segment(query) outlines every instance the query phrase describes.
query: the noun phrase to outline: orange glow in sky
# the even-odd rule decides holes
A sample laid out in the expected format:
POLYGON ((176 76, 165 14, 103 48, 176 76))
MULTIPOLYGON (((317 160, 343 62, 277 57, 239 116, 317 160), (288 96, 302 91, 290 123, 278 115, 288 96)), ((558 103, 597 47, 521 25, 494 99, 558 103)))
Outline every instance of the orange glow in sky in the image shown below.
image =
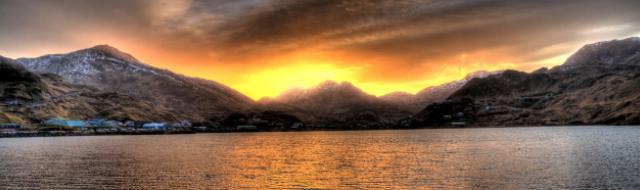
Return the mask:
MULTIPOLYGON (((432 70, 426 69, 424 76, 419 76, 416 80, 404 81, 392 81, 370 80, 382 76, 362 74, 367 68, 366 64, 351 65, 345 64, 340 60, 323 59, 316 57, 308 59, 298 57, 294 57, 282 64, 283 59, 267 60, 261 60, 264 64, 273 66, 249 68, 238 68, 228 67, 224 68, 206 67, 189 67, 178 65, 164 64, 160 66, 189 75, 217 81, 230 86, 255 100, 265 97, 274 97, 291 88, 308 88, 327 80, 338 81, 349 81, 366 92, 377 96, 381 96, 391 92, 402 91, 410 93, 415 93, 425 88, 464 78, 469 73, 481 70, 491 71, 509 69, 516 69, 525 70, 510 62, 485 63, 469 61, 462 62, 458 61, 453 63, 441 65, 432 70)), ((559 58, 553 63, 545 64, 540 66, 551 66, 561 63, 563 58, 559 58)), ((416 68, 420 73, 423 68, 416 68)), ((378 73, 385 74, 384 70, 378 73)))
MULTIPOLYGON (((143 62, 161 68, 168 69, 181 74, 217 81, 233 88, 255 100, 265 97, 274 97, 287 90, 295 87, 300 88, 308 88, 328 80, 350 82, 364 91, 373 95, 380 96, 393 92, 400 91, 415 93, 427 87, 437 85, 464 78, 469 73, 481 70, 491 71, 509 69, 516 69, 529 71, 544 66, 549 67, 562 63, 569 54, 562 55, 541 61, 530 68, 524 68, 519 65, 505 61, 489 62, 473 61, 470 55, 463 54, 451 59, 449 63, 427 68, 419 66, 412 69, 396 71, 390 70, 375 71, 379 76, 364 73, 369 67, 366 59, 361 59, 358 64, 351 64, 345 63, 345 59, 340 59, 315 53, 311 54, 302 53, 292 56, 287 56, 272 58, 259 58, 255 60, 250 60, 251 64, 243 64, 236 66, 228 63, 222 64, 216 64, 217 60, 209 56, 193 56, 189 53, 180 54, 175 52, 171 54, 167 54, 161 50, 146 48, 127 41, 117 40, 110 40, 110 44, 122 51, 130 53, 143 62), (412 74, 424 72, 423 76, 414 77, 410 80, 387 81, 371 79, 389 77, 381 75, 402 75, 402 73, 412 74), (306 55, 310 55, 307 59, 306 55)), ((21 52, 21 54, 31 57, 41 55, 45 52, 65 53, 75 49, 62 47, 63 51, 54 51, 50 48, 32 52, 21 52)), ((84 47, 89 47, 99 43, 88 44, 84 47)), ((484 59, 488 56, 480 56, 484 59)))
POLYGON ((273 97, 293 87, 307 88, 327 80, 350 82, 364 91, 378 96, 397 91, 415 93, 428 87, 464 78, 469 73, 481 70, 490 71, 509 69, 532 71, 542 67, 552 67, 563 63, 566 58, 585 44, 639 35, 637 1, 584 1, 577 3, 570 1, 547 2, 543 1, 519 2, 506 0, 496 7, 494 2, 454 1, 405 1, 399 2, 345 1, 225 1, 131 0, 125 1, 7 1, 0 7, 5 15, 21 15, 13 17, 0 17, 0 45, 0 55, 12 58, 40 56, 46 54, 65 53, 102 44, 108 44, 132 55, 142 62, 188 76, 213 80, 235 89, 255 100, 265 96, 273 97))

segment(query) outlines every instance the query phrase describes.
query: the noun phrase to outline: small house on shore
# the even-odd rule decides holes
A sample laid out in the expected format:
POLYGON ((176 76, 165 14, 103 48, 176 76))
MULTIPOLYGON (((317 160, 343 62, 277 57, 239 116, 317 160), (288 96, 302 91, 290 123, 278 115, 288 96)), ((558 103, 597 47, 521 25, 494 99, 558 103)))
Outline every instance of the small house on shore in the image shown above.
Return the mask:
POLYGON ((142 128, 144 129, 155 130, 166 130, 167 128, 167 124, 165 123, 155 122, 151 122, 153 123, 147 123, 143 124, 142 128))
POLYGON ((131 120, 129 120, 125 121, 122 125, 123 127, 130 128, 134 128, 136 126, 136 122, 131 120))
POLYGON ((190 121, 186 120, 181 120, 181 121, 173 123, 172 122, 170 126, 173 128, 188 128, 192 127, 192 123, 190 121))
POLYGON ((90 126, 90 125, 88 122, 79 120, 70 120, 58 118, 54 118, 54 119, 45 120, 44 125, 61 127, 80 128, 86 128, 90 126))
POLYGON ((0 133, 13 132, 17 132, 21 127, 22 126, 16 123, 0 123, 0 133))
POLYGON ((258 130, 257 126, 253 125, 238 125, 236 128, 236 130, 241 131, 256 131, 258 130))
POLYGON ((103 128, 114 128, 119 127, 119 123, 117 121, 107 120, 99 118, 97 118, 95 119, 89 120, 88 122, 92 127, 103 128))
POLYGON ((294 130, 303 128, 304 127, 303 123, 299 122, 297 122, 293 123, 290 127, 290 129, 294 129, 294 130))

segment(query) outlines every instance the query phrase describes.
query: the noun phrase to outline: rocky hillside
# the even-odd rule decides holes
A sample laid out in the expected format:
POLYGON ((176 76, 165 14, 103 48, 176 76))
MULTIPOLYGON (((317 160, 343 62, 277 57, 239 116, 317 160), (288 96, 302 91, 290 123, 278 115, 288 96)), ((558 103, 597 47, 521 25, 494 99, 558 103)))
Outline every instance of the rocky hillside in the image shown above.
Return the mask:
POLYGON ((47 55, 35 58, 21 58, 16 61, 32 72, 42 74, 49 73, 61 76, 71 84, 87 86, 102 92, 107 92, 125 95, 133 98, 147 100, 154 107, 174 113, 177 117, 197 121, 229 114, 233 112, 239 112, 247 110, 253 105, 253 101, 244 95, 224 85, 211 81, 183 76, 169 71, 156 68, 142 63, 129 54, 120 51, 110 46, 101 45, 86 49, 64 54, 47 55))
POLYGON ((16 60, 0 57, 0 122, 35 122, 52 117, 64 117, 76 119, 99 117, 121 120, 153 120, 170 121, 184 119, 207 122, 216 125, 254 124, 260 126, 260 130, 272 130, 286 128, 299 122, 307 124, 307 129, 361 129, 403 127, 440 127, 454 125, 480 126, 560 125, 575 124, 640 124, 640 112, 636 110, 640 105, 640 38, 630 38, 587 45, 575 53, 562 65, 549 69, 544 68, 528 73, 510 70, 498 72, 480 72, 471 74, 463 79, 423 90, 415 95, 404 93, 393 93, 379 98, 366 93, 349 83, 328 81, 308 89, 292 89, 274 98, 261 100, 258 104, 233 89, 211 81, 187 77, 143 64, 130 55, 108 46, 98 46, 66 54, 48 55, 36 58, 24 58, 16 60))
POLYGON ((24 124, 35 123, 53 117, 61 117, 77 119, 86 119, 100 117, 122 120, 132 119, 141 121, 148 120, 155 120, 178 119, 171 112, 159 109, 148 101, 117 93, 106 93, 84 86, 80 86, 67 83, 63 78, 52 74, 36 74, 28 71, 14 60, 0 57, 0 122, 15 122, 24 124))
POLYGON ((549 70, 543 69, 530 73, 514 71, 506 71, 501 74, 471 80, 442 103, 434 104, 426 108, 416 115, 412 122, 412 126, 447 126, 455 122, 465 121, 467 125, 484 126, 552 125, 585 124, 640 124, 640 111, 636 108, 640 107, 640 38, 630 38, 622 40, 615 40, 588 45, 582 48, 573 55, 562 65, 549 70))
POLYGON ((372 95, 366 93, 351 84, 347 82, 338 83, 333 81, 327 81, 314 87, 307 89, 293 89, 288 91, 273 99, 265 99, 261 100, 262 106, 266 109, 279 110, 297 117, 307 123, 317 124, 327 128, 376 128, 389 127, 399 119, 407 117, 411 115, 409 111, 401 109, 395 105, 383 101, 372 95))
POLYGON ((382 100, 399 106, 414 113, 416 113, 425 107, 433 103, 441 102, 445 100, 455 92, 461 88, 469 81, 475 78, 484 78, 488 76, 501 73, 503 71, 494 71, 490 72, 486 71, 479 71, 468 74, 465 78, 440 85, 436 86, 428 87, 420 91, 414 95, 408 93, 402 92, 395 92, 379 97, 382 100))

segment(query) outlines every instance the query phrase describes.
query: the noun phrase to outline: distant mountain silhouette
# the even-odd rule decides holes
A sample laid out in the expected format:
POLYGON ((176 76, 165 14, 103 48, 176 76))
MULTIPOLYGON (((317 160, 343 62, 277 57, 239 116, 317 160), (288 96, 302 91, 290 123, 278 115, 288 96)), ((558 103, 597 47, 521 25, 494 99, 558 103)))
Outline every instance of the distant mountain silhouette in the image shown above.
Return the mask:
POLYGON ((375 128, 390 127, 394 125, 397 120, 410 116, 410 112, 390 103, 381 100, 374 96, 364 92, 350 83, 346 82, 339 83, 332 81, 327 81, 308 89, 301 89, 297 88, 287 91, 272 99, 263 99, 261 102, 266 109, 270 109, 281 110, 285 112, 296 116, 306 122, 311 123, 320 124, 329 128, 375 128))
POLYGON ((490 72, 486 71, 478 71, 469 74, 463 79, 450 82, 436 86, 428 87, 420 91, 414 95, 403 92, 396 92, 390 93, 380 97, 379 98, 387 102, 395 104, 401 107, 414 113, 416 113, 425 107, 433 103, 441 102, 447 99, 451 95, 461 88, 469 81, 475 78, 483 78, 494 74, 498 74, 503 71, 494 71, 490 72))

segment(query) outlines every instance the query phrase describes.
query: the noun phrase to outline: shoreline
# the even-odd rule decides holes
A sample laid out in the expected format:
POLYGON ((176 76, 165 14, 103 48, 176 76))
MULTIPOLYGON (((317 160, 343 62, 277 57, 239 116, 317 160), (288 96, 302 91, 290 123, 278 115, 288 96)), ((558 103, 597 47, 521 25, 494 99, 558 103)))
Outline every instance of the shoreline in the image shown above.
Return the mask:
POLYGON ((133 132, 95 132, 91 133, 83 132, 78 132, 56 131, 39 131, 41 132, 33 131, 26 132, 22 132, 8 133, 0 133, 0 138, 19 138, 42 137, 57 137, 80 136, 118 136, 141 135, 161 135, 184 134, 194 134, 197 132, 187 131, 172 132, 160 131, 149 131, 141 132, 143 131, 133 132))
POLYGON ((394 128, 372 129, 318 129, 296 130, 284 130, 280 131, 276 130, 270 131, 147 131, 125 132, 93 132, 89 133, 85 132, 65 131, 39 131, 41 132, 32 131, 26 132, 24 131, 12 133, 0 133, 0 138, 19 138, 42 137, 60 137, 83 136, 126 136, 133 135, 131 136, 140 135, 166 135, 189 134, 225 133, 258 133, 281 132, 310 132, 333 131, 373 131, 396 130, 409 130, 432 129, 466 129, 489 128, 517 128, 540 127, 569 127, 592 126, 618 126, 622 127, 639 126, 637 125, 534 125, 530 126, 490 126, 486 127, 480 126, 458 127, 432 127, 410 128, 394 128))

